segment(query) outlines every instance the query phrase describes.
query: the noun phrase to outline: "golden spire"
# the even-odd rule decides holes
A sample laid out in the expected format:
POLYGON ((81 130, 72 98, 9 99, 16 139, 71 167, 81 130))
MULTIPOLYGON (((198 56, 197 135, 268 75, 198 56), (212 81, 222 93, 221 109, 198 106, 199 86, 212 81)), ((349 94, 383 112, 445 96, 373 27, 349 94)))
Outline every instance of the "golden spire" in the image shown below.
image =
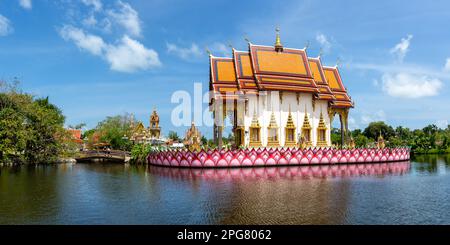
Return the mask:
POLYGON ((289 104, 289 110, 288 117, 287 121, 286 128, 295 128, 295 124, 294 124, 291 112, 291 107, 289 104))
POLYGON ((260 127, 259 122, 257 116, 256 109, 256 105, 255 107, 252 120, 251 127, 258 128, 260 127))
POLYGON ((325 129, 327 128, 323 117, 322 111, 321 110, 319 122, 318 129, 325 129))
POLYGON ((305 104, 305 113, 304 120, 302 128, 309 129, 311 128, 309 120, 307 113, 307 109, 305 104))
POLYGON ((279 27, 277 27, 276 30, 276 38, 275 47, 275 51, 280 52, 284 51, 283 50, 283 46, 280 39, 279 31, 280 31, 279 27))
POLYGON ((274 112, 272 111, 270 122, 268 128, 278 128, 277 123, 276 121, 274 112))

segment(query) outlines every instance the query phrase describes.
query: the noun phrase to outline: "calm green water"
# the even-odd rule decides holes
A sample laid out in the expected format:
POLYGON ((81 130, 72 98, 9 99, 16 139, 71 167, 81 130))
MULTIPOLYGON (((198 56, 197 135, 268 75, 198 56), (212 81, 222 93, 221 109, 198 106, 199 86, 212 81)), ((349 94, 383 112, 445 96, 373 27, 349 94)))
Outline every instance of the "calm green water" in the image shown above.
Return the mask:
POLYGON ((116 164, 74 164, 0 169, 0 224, 450 224, 450 156, 434 156, 416 156, 411 163, 402 163, 371 165, 356 165, 336 167, 311 167, 242 169, 226 170, 201 170, 197 171, 138 166, 127 166, 116 164))

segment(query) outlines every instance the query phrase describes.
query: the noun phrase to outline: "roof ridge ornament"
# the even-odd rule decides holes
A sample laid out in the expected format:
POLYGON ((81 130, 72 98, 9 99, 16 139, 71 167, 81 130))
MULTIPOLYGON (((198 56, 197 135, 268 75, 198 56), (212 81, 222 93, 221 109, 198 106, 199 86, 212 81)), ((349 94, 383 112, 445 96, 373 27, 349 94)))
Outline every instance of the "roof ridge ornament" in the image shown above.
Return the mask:
POLYGON ((323 48, 320 48, 319 54, 317 58, 320 59, 323 54, 323 48))
POLYGON ((304 50, 307 50, 310 46, 310 42, 308 39, 305 44, 304 50))
POLYGON ((251 43, 248 37, 246 36, 244 36, 244 40, 249 44, 251 44, 251 43))
POLYGON ((279 33, 280 29, 278 26, 276 29, 276 41, 274 47, 275 47, 275 51, 278 52, 282 52, 283 50, 283 45, 282 45, 279 33))
POLYGON ((230 47, 233 51, 234 49, 234 48, 230 40, 228 43, 228 47, 230 47))
POLYGON ((210 56, 212 56, 212 54, 208 47, 205 48, 206 53, 210 56))
POLYGON ((340 66, 341 62, 340 56, 339 58, 338 56, 335 67, 338 68, 336 67, 340 66))

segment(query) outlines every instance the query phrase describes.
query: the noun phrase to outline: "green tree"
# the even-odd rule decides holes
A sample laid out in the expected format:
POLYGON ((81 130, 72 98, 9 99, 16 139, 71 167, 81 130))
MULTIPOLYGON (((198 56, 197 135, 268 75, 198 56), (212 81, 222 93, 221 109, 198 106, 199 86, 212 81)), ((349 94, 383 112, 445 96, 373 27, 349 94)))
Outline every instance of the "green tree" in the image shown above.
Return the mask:
POLYGON ((65 118, 59 108, 50 102, 48 98, 35 98, 29 94, 23 93, 16 88, 17 85, 6 85, 3 82, 0 87, 0 159, 1 163, 42 163, 53 162, 66 151, 68 135, 66 131, 63 127, 65 118))
POLYGON ((202 136, 201 139, 202 145, 206 146, 208 142, 207 138, 204 136, 202 136))
POLYGON ((0 111, 0 163, 13 162, 22 162, 25 160, 23 156, 23 152, 25 151, 27 140, 27 131, 24 124, 24 117, 11 108, 7 108, 0 111))
POLYGON ((169 131, 168 136, 168 138, 174 141, 180 141, 180 137, 178 136, 177 132, 173 131, 169 131))
POLYGON ((332 128, 331 131, 331 141, 332 145, 335 145, 336 146, 341 144, 341 130, 337 128, 332 128))
POLYGON ((363 133, 367 138, 372 139, 376 141, 381 133, 385 140, 389 140, 390 137, 395 135, 394 130, 392 127, 381 121, 377 121, 379 122, 373 122, 368 125, 363 132, 363 133))
POLYGON ((131 125, 131 121, 127 115, 117 115, 108 117, 104 120, 99 123, 98 124, 95 130, 97 132, 100 134, 100 141, 103 142, 109 143, 112 149, 128 151, 132 150, 131 149, 132 145, 128 138, 131 134, 132 129, 131 125))

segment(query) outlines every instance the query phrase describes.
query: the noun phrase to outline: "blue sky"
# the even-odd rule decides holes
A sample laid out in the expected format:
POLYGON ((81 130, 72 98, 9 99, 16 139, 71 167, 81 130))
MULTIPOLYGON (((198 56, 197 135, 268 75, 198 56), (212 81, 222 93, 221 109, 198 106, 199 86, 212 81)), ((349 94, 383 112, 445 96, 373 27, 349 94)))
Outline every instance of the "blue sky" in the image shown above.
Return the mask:
MULTIPOLYGON (((91 128, 106 116, 130 112, 147 124, 152 109, 155 105, 159 112, 164 133, 173 130, 183 133, 185 128, 175 128, 171 123, 171 113, 176 104, 171 103, 171 95, 178 90, 193 91, 195 81, 202 83, 205 92, 208 88, 208 57, 204 50, 207 46, 215 56, 230 56, 229 44, 240 50, 248 49, 243 37, 248 37, 253 44, 273 45, 276 25, 280 27, 283 45, 301 49, 309 42, 308 55, 316 57, 323 50, 322 60, 325 65, 335 65, 340 58, 340 69, 345 85, 357 105, 350 113, 350 128, 364 128, 370 121, 383 120, 394 126, 403 125, 412 128, 421 128, 432 122, 444 128, 450 119, 450 99, 448 95, 448 83, 450 76, 450 34, 447 30, 450 22, 450 3, 446 1, 435 1, 426 4, 422 1, 249 1, 233 2, 229 1, 139 0, 0 0, 0 79, 10 81, 17 77, 23 90, 39 96, 47 96, 64 111, 69 125, 84 122, 91 128)), ((201 128, 205 135, 212 136, 209 128, 201 128)))

